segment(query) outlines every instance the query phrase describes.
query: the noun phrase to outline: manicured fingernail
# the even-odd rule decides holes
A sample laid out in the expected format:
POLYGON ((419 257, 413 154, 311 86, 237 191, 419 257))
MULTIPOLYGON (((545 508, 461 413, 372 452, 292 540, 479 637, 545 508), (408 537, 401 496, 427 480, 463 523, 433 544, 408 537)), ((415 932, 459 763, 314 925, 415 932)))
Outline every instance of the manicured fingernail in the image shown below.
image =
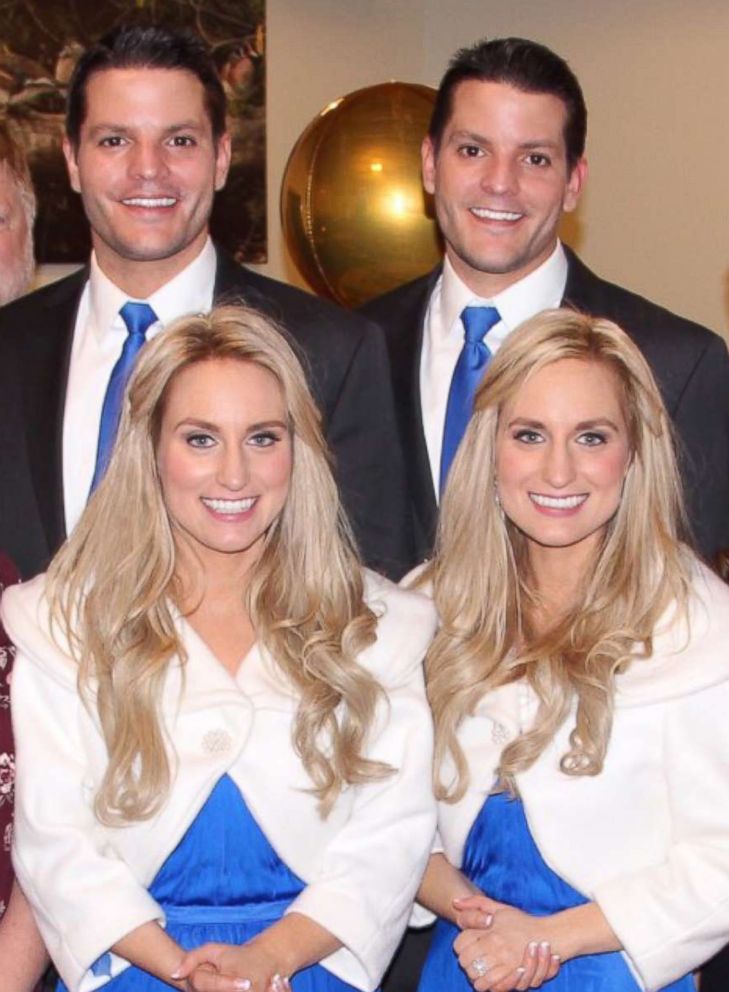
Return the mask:
POLYGON ((537 953, 538 943, 535 941, 533 941, 528 944, 528 952, 530 956, 534 957, 537 953))
POLYGON ((247 979, 235 979, 233 983, 234 988, 243 992, 248 992, 251 987, 251 981, 247 979))
POLYGON ((550 945, 548 941, 541 941, 539 947, 539 951, 542 956, 547 956, 550 951, 550 945))
POLYGON ((483 916, 482 925, 485 928, 489 928, 493 923, 494 917, 492 913, 487 913, 483 916))
POLYGON ((180 968, 178 968, 172 973, 171 973, 170 977, 174 980, 176 980, 181 978, 181 972, 180 968))
POLYGON ((524 966, 520 966, 516 968, 516 972, 521 975, 522 975, 526 972, 526 968, 524 966))
POLYGON ((558 954, 552 954, 551 958, 552 962, 556 963, 560 963, 561 961, 561 956, 558 954))

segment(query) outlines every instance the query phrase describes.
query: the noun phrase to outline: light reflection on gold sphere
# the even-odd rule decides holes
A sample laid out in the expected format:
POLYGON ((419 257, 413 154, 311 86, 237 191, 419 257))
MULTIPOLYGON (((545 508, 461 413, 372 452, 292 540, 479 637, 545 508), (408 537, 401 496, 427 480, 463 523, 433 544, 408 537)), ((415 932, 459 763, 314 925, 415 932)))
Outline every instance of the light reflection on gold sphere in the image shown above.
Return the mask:
POLYGON ((351 308, 428 271, 441 257, 437 230, 421 184, 420 149, 434 103, 435 91, 424 85, 392 82, 360 89, 329 104, 306 128, 292 151, 283 179, 281 198, 282 223, 286 242, 297 268, 315 291, 351 308))

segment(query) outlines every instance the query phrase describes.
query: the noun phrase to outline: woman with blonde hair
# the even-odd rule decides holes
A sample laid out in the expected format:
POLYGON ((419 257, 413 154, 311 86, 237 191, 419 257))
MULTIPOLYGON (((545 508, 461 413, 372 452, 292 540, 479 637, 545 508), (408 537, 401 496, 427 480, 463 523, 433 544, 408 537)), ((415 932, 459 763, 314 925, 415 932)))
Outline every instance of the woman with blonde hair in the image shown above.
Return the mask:
POLYGON ((361 569, 338 499, 316 411, 298 361, 279 330, 254 311, 231 307, 182 319, 146 346, 128 389, 118 438, 107 472, 79 524, 45 576, 6 592, 2 616, 18 650, 13 695, 18 755, 16 868, 56 967, 70 992, 175 988, 205 992, 280 989, 289 977, 301 992, 376 988, 405 924, 432 837, 435 815, 430 787, 431 733, 420 664, 435 625, 428 600, 361 569))
POLYGON ((426 681, 436 729, 435 780, 442 852, 432 856, 419 899, 442 917, 419 988, 503 992, 542 985, 556 992, 624 992, 694 988, 690 973, 724 944, 729 930, 729 778, 729 591, 684 544, 681 495, 668 415, 646 362, 629 337, 611 322, 560 309, 539 315, 514 332, 493 358, 476 396, 473 416, 451 471, 443 503, 435 558, 420 579, 431 589, 442 623, 426 660, 426 681))

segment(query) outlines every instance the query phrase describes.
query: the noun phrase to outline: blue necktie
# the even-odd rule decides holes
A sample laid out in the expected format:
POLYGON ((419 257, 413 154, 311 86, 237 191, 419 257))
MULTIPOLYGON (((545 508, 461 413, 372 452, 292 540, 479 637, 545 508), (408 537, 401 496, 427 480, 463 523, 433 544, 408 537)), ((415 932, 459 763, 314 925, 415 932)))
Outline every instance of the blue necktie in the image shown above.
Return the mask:
POLYGON ((132 372, 138 353, 145 343, 147 329, 159 319, 147 303, 128 302, 120 309, 120 314, 127 328, 128 333, 119 358, 113 367, 105 395, 101 415, 95 470, 90 491, 94 491, 106 471, 116 437, 120 419, 125 389, 132 372))
POLYGON ((465 331, 465 340, 454 370, 448 397, 444 429, 440 471, 440 491, 443 492, 450 467, 471 415, 475 393, 492 353, 483 340, 490 329, 501 320, 498 310, 492 307, 467 306, 462 312, 461 318, 465 331))

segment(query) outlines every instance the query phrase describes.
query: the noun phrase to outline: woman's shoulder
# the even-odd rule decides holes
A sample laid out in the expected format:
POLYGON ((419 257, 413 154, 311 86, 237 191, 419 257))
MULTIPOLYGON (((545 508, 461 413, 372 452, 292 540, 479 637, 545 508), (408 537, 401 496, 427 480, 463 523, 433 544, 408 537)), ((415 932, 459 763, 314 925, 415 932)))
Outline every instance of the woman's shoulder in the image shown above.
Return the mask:
POLYGON ((652 657, 644 663, 638 660, 618 679, 616 703, 626 705, 674 699, 725 683, 729 684, 729 587, 708 567, 692 555, 688 563, 689 585, 686 609, 680 612, 674 603, 665 613, 655 629, 652 657))
POLYGON ((435 633, 436 627, 436 616, 435 609, 429 597, 420 592, 402 588, 375 572, 364 570, 365 601, 377 618, 377 642, 368 651, 376 662, 380 657, 388 659, 388 671, 393 665, 401 670, 420 663, 435 633))
POLYGON ((3 620, 10 629, 22 631, 40 626, 45 627, 48 623, 48 610, 45 597, 46 583, 46 574, 42 574, 29 581, 7 587, 3 593, 1 609, 3 620))
MULTIPOLYGON (((5 682, 11 666, 13 655, 12 646, 4 629, 0 622, 0 683, 5 682)), ((0 596, 8 589, 19 582, 19 576, 13 564, 7 556, 0 552, 0 596)))
POLYGON ((419 621, 429 624, 434 630, 436 614, 431 598, 424 592, 396 584, 383 576, 368 569, 364 569, 364 599, 380 620, 389 617, 391 623, 399 622, 408 624, 419 621))
POLYGON ((52 624, 49 606, 46 596, 46 575, 40 575, 27 582, 7 587, 4 591, 0 605, 0 614, 5 631, 21 656, 46 667, 50 664, 65 682, 71 674, 72 661, 69 652, 64 649, 64 641, 59 630, 52 624))

